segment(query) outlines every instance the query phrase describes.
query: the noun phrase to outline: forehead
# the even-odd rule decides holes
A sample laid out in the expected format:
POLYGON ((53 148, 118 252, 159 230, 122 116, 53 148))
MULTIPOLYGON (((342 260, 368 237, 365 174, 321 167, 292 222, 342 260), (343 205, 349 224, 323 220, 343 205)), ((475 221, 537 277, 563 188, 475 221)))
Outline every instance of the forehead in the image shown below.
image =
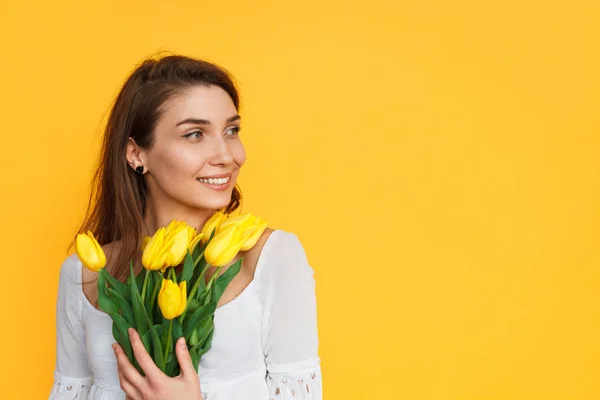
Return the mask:
POLYGON ((173 125, 182 120, 188 118, 206 119, 214 123, 218 123, 223 121, 232 116, 238 114, 235 106, 229 95, 221 88, 217 86, 193 86, 177 93, 173 97, 166 101, 162 108, 162 114, 159 123, 172 123, 173 125))

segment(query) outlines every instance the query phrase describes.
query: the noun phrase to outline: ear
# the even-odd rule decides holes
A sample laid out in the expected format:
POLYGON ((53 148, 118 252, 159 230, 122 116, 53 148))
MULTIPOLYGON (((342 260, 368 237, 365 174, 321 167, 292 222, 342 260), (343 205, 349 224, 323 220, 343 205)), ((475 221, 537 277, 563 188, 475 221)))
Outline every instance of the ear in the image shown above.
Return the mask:
POLYGON ((126 147, 126 156, 127 162, 131 168, 135 170, 139 166, 144 166, 146 170, 148 169, 147 164, 147 159, 145 151, 138 146, 134 139, 130 137, 128 140, 126 147))

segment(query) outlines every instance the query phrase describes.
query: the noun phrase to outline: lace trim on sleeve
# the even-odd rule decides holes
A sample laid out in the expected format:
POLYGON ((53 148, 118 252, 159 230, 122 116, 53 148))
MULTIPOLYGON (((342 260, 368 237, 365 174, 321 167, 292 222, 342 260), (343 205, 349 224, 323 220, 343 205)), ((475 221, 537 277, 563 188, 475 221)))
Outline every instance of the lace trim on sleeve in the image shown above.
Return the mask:
POLYGON ((267 376, 267 382, 269 389, 269 400, 322 400, 322 382, 320 368, 315 368, 311 370, 306 370, 300 373, 269 373, 267 376))
POLYGON ((90 390, 92 382, 92 378, 73 378, 63 377, 58 374, 55 374, 55 380, 48 400, 86 400, 90 390))

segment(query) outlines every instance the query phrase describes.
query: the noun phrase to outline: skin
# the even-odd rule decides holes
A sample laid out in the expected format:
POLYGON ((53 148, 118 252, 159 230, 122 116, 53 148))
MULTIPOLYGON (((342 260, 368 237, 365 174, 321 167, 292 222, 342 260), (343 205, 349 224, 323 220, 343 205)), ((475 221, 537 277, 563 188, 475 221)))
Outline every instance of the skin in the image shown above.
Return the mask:
MULTIPOLYGON (((214 210, 225 207, 229 202, 241 168, 246 159, 246 154, 238 133, 240 120, 232 100, 224 90, 215 86, 196 86, 187 89, 165 103, 154 133, 156 141, 151 149, 142 149, 130 137, 126 150, 127 163, 134 169, 140 165, 144 167, 144 174, 149 192, 143 230, 144 235, 151 236, 160 226, 165 226, 173 219, 185 221, 199 231, 214 210), (226 191, 216 191, 197 181, 197 178, 217 175, 230 172, 232 183, 226 191), (180 123, 188 119, 205 120, 200 121, 180 123)), ((135 356, 146 376, 141 375, 130 362, 120 346, 116 342, 113 346, 117 360, 120 383, 129 400, 197 400, 202 399, 198 375, 194 370, 188 350, 183 340, 178 341, 176 354, 183 373, 179 376, 172 378, 165 375, 154 363, 146 351, 137 333, 131 328, 130 335, 135 356)), ((238 254, 230 264, 224 267, 223 272, 241 257, 243 258, 241 270, 228 286, 220 300, 218 306, 222 306, 237 297, 252 280, 260 252, 272 230, 268 228, 254 247, 246 252, 238 254)), ((88 299, 97 299, 96 284, 84 284, 84 293, 88 299)), ((117 252, 120 245, 116 242, 103 246, 109 260, 112 252, 117 252)), ((84 282, 94 279, 96 274, 84 268, 84 282)), ((214 269, 207 272, 206 280, 210 279, 214 269)))

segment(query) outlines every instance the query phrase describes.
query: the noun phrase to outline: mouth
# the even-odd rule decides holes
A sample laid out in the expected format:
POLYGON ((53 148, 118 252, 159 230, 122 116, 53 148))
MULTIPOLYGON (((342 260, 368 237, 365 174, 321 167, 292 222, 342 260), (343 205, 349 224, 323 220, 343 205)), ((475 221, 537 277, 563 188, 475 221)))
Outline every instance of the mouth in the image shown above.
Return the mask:
POLYGON ((214 190, 226 190, 231 185, 232 179, 232 175, 231 174, 220 177, 202 178, 197 178, 196 180, 206 186, 214 190))

